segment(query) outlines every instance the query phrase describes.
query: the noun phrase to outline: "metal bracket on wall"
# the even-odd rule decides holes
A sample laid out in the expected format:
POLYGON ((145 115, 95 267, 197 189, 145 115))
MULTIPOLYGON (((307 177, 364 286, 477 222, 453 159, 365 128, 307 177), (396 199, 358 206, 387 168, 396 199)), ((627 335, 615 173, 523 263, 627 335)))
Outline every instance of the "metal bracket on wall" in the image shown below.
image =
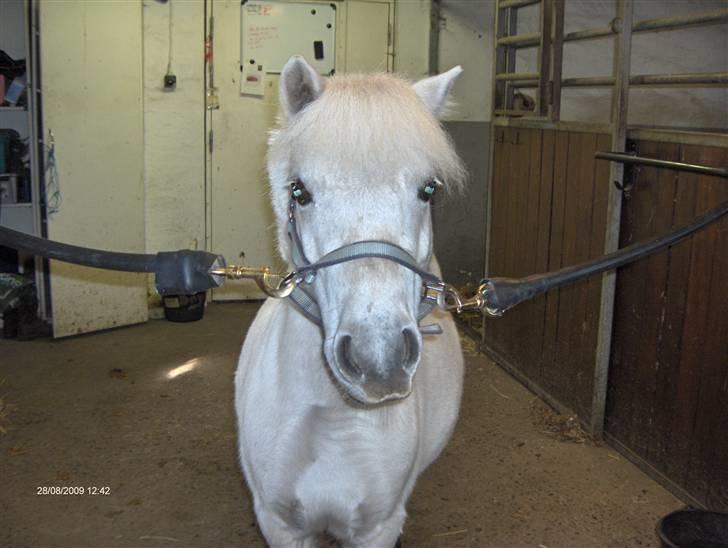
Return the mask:
MULTIPOLYGON (((623 193, 623 199, 631 199, 631 192, 639 176, 641 169, 639 165, 631 164, 626 164, 624 167, 622 183, 616 180, 613 181, 614 186, 623 193)), ((636 141, 628 140, 625 145, 626 154, 634 156, 638 156, 638 147, 636 141)))

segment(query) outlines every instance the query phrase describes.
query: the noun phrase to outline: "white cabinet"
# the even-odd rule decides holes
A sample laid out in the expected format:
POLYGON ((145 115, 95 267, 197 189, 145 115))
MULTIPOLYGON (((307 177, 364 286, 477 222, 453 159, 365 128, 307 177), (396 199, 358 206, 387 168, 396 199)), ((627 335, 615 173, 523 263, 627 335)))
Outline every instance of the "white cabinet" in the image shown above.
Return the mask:
MULTIPOLYGON (((145 252, 145 220, 142 58, 142 2, 79 2, 75 0, 55 0, 40 2, 41 67, 43 91, 43 128, 55 135, 55 155, 62 200, 58 211, 48 217, 48 238, 80 246, 136 253, 145 252)), ((60 337, 147 321, 147 275, 94 269, 50 261, 54 337, 60 337)))

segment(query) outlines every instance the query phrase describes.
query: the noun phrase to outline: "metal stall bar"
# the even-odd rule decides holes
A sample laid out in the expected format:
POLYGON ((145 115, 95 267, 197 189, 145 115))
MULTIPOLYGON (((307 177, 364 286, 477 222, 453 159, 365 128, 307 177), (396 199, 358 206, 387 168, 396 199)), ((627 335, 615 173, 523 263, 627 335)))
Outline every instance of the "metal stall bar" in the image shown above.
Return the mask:
POLYGON ((429 75, 434 75, 438 74, 439 62, 439 44, 441 9, 440 0, 432 0, 430 8, 430 21, 429 38, 428 61, 428 71, 429 75))
MULTIPOLYGON (((728 22, 728 8, 723 8, 717 10, 695 14, 680 16, 658 18, 640 21, 633 24, 632 33, 648 32, 652 31, 667 30, 728 22)), ((603 27, 571 32, 566 34, 563 38, 565 42, 604 38, 616 34, 618 25, 616 19, 610 25, 603 27)))
POLYGON ((542 0, 503 0, 498 4, 498 9, 519 8, 539 3, 542 0))
MULTIPOLYGON (((29 148, 32 211, 34 235, 41 237, 46 236, 44 204, 42 199, 44 180, 43 172, 44 168, 44 152, 45 146, 41 127, 40 106, 41 108, 39 32, 38 7, 37 2, 26 2, 25 6, 26 26, 25 32, 28 74, 27 82, 28 92, 28 103, 27 110, 29 129, 29 148)), ((49 282, 47 275, 48 262, 39 256, 34 258, 36 291, 38 302, 38 316, 46 321, 50 317, 49 282)))
POLYGON ((563 42, 568 42, 582 40, 596 39, 613 36, 613 35, 617 34, 613 25, 610 26, 570 32, 564 35, 563 42))
MULTIPOLYGON (((508 34, 498 34, 495 48, 507 50, 510 57, 518 48, 539 47, 539 73, 519 73, 497 69, 495 79, 508 84, 500 84, 504 90, 516 88, 539 89, 537 113, 542 117, 548 115, 551 121, 558 121, 560 117, 560 99, 562 87, 610 87, 615 85, 615 76, 583 77, 561 79, 563 44, 568 42, 616 36, 624 26, 625 21, 617 16, 608 26, 563 34, 564 0, 543 0, 540 33, 514 34, 515 22, 508 34)), ((728 86, 728 73, 722 72, 711 73, 655 74, 633 75, 629 77, 629 85, 637 87, 685 86, 728 86)), ((644 20, 631 24, 631 33, 650 32, 716 24, 728 22, 728 7, 701 13, 644 20)), ((512 109, 509 100, 507 104, 494 103, 493 115, 498 116, 521 117, 529 113, 512 109)), ((538 3, 534 0, 501 0, 497 9, 517 8, 538 3)))
POLYGON ((495 86, 493 113, 497 116, 506 113, 523 116, 525 115, 543 117, 547 115, 551 103, 550 86, 550 68, 552 35, 551 26, 552 0, 500 0, 496 5, 495 70, 494 76, 495 86), (539 90, 535 110, 513 110, 513 89, 517 87, 513 82, 523 80, 536 80, 539 90), (517 34, 517 8, 540 4, 540 32, 517 34), (515 54, 517 49, 526 46, 539 46, 538 72, 524 73, 515 72, 515 54))
MULTIPOLYGON (((668 30, 728 22, 728 7, 707 12, 680 16, 657 18, 637 22, 633 25, 632 33, 668 30)), ((607 26, 570 32, 563 36, 564 42, 568 42, 603 38, 615 35, 618 31, 618 24, 616 20, 607 26)), ((539 45, 539 38, 536 33, 513 36, 499 40, 497 45, 507 45, 522 48, 531 47, 539 45)))
POLYGON ((630 77, 630 84, 636 86, 642 86, 653 85, 657 86, 664 85, 683 85, 687 84, 694 85, 723 85, 728 84, 728 72, 714 72, 712 73, 697 73, 663 74, 635 75, 630 77))
POLYGON ((497 43, 499 39, 516 34, 518 8, 523 7, 507 0, 497 0, 495 15, 494 64, 493 80, 495 83, 493 93, 493 108, 511 108, 512 102, 512 95, 509 82, 505 79, 497 79, 497 75, 513 73, 515 71, 516 49, 508 47, 498 47, 497 43))
MULTIPOLYGON (((712 72, 710 73, 689 73, 632 75, 629 80, 631 86, 638 87, 646 87, 650 86, 657 87, 690 85, 694 87, 703 86, 723 86, 728 85, 728 72, 712 72)), ((560 87, 610 87, 614 85, 615 80, 613 76, 599 76, 595 77, 581 77, 561 79, 560 87)), ((534 78, 525 78, 526 73, 519 73, 524 79, 514 81, 513 85, 522 88, 539 88, 539 80, 534 78)))
POLYGON ((530 73, 512 73, 504 73, 496 74, 496 81, 509 81, 532 80, 537 80, 540 75, 538 72, 530 73))
MULTIPOLYGON (((592 408, 590 423, 590 432, 595 439, 603 438, 606 409, 606 401, 610 360, 616 285, 616 272, 612 271, 602 276, 596 352, 594 368, 592 408)), ((611 122, 612 126, 611 147, 613 151, 624 153, 626 143, 633 21, 633 0, 618 0, 617 9, 617 16, 622 22, 620 32, 615 41, 614 63, 613 67, 614 87, 612 98, 611 122)), ((619 247, 619 237, 621 217, 622 194, 617 187, 623 185, 624 165, 613 161, 610 165, 610 179, 616 185, 609 185, 604 253, 614 253, 619 247)))
POLYGON ((709 24, 728 22, 728 8, 723 8, 712 11, 680 16, 666 17, 640 21, 633 24, 632 33, 639 32, 672 29, 688 27, 697 25, 702 26, 709 24))
POLYGON ((532 33, 509 36, 505 36, 497 40, 497 46, 526 47, 538 46, 541 42, 542 33, 538 32, 536 33, 532 33))
POLYGON ((539 77, 536 112, 539 116, 544 117, 548 116, 551 99, 550 87, 551 77, 551 68, 552 30, 553 8, 553 0, 544 0, 541 4, 541 20, 540 45, 538 53, 538 69, 539 77))
POLYGON ((551 46, 552 52, 552 61, 551 76, 552 80, 550 86, 550 120, 556 122, 560 120, 561 93, 562 81, 563 55, 564 7, 564 0, 554 0, 553 7, 553 37, 551 46))
POLYGON ((722 177, 728 178, 728 168, 724 168, 681 162, 655 159, 617 152, 596 152, 594 158, 608 160, 625 164, 640 165, 644 165, 675 170, 722 177))

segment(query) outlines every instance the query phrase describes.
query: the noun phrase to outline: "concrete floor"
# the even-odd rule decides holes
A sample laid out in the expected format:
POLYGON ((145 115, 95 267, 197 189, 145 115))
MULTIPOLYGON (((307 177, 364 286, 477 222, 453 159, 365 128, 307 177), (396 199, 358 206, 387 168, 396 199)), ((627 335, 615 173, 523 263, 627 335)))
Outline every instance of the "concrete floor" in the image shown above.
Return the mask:
MULTIPOLYGON (((60 341, 0 342, 0 398, 17 406, 0 424, 8 432, 0 435, 0 546, 263 546, 236 458, 232 377, 243 336, 257 308, 254 304, 211 305, 201 323, 175 324, 163 321, 60 341), (109 495, 43 496, 35 493, 42 486, 108 487, 109 495)), ((402 539, 405 547, 450 547, 527 546, 532 547, 657 546, 653 527, 660 516, 683 505, 609 447, 570 441, 569 432, 553 433, 555 421, 533 395, 482 356, 466 350, 467 372, 465 395, 459 425, 444 455, 420 480, 408 507, 410 516, 402 539)))

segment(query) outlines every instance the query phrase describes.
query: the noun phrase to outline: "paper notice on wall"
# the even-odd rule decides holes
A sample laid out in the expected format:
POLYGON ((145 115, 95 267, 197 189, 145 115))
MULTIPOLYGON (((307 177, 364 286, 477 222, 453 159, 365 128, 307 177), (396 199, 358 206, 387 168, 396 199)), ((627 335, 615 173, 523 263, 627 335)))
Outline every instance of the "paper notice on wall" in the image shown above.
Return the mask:
POLYGON ((241 95, 260 97, 264 97, 266 74, 264 64, 255 62, 254 64, 246 63, 242 64, 241 87, 241 95))

